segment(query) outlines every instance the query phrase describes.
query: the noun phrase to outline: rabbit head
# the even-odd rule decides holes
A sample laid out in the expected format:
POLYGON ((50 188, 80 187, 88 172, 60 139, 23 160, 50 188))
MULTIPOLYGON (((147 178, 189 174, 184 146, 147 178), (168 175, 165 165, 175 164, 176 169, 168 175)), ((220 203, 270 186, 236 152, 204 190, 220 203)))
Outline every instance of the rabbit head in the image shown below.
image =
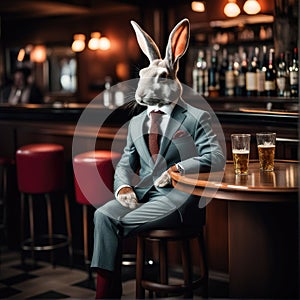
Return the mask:
POLYGON ((131 20, 131 23, 135 31, 138 43, 142 51, 148 58, 150 62, 149 66, 140 70, 139 74, 140 78, 135 95, 136 101, 141 105, 150 106, 154 105, 159 106, 168 105, 176 101, 182 95, 182 87, 177 77, 177 73, 179 65, 179 59, 183 56, 187 49, 189 41, 190 29, 189 19, 183 19, 173 29, 169 36, 164 60, 161 57, 160 52, 156 44, 150 36, 135 22, 131 20))

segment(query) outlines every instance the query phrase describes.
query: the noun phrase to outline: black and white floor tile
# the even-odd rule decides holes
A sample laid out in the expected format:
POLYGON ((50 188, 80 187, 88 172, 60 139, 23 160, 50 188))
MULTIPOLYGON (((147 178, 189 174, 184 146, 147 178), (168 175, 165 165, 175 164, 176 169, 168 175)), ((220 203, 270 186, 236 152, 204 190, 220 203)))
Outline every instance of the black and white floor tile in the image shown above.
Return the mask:
MULTIPOLYGON (((67 299, 95 299, 95 276, 90 281, 86 271, 82 270, 58 265, 54 267, 49 263, 41 261, 37 262, 36 266, 28 265, 21 266, 19 254, 14 252, 9 252, 5 253, 1 253, 0 276, 0 299, 67 299)), ((133 278, 123 282, 123 294, 122 298, 127 299, 135 299, 135 283, 133 278)))
MULTIPOLYGON (((88 274, 85 270, 78 268, 71 268, 67 266, 57 265, 54 267, 49 262, 43 261, 38 261, 35 266, 29 261, 22 265, 20 261, 20 255, 16 252, 3 251, 0 255, 0 299, 72 299, 95 299, 95 273, 90 280, 88 274)), ((135 299, 135 266, 123 267, 122 273, 123 289, 122 299, 135 299)), ((174 276, 170 279, 174 283, 178 283, 179 279, 174 276)), ((199 296, 195 295, 193 299, 201 299, 199 296)), ((183 297, 181 297, 169 297, 175 299, 183 297)))

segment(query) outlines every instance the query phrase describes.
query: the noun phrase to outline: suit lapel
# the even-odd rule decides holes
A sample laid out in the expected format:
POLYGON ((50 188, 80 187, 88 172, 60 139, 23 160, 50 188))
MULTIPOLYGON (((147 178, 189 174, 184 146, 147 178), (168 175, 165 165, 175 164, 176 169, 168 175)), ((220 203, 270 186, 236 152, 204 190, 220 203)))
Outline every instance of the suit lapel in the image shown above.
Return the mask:
POLYGON ((186 106, 184 102, 180 100, 179 100, 178 104, 175 106, 170 118, 169 122, 167 126, 165 134, 162 139, 161 143, 160 152, 160 156, 164 157, 175 133, 180 127, 186 117, 186 106))
POLYGON ((147 161, 152 161, 148 148, 147 144, 145 140, 145 135, 149 134, 145 128, 145 123, 147 118, 147 113, 148 112, 144 111, 134 119, 136 121, 131 125, 132 131, 132 136, 138 152, 141 153, 142 157, 147 158, 148 158, 147 161))

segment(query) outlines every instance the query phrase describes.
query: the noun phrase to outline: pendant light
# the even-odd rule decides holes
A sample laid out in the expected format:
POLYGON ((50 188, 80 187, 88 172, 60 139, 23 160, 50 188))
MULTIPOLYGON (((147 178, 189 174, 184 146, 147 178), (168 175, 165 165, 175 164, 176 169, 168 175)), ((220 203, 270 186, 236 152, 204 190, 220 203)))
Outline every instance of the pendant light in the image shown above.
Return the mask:
POLYGON ((111 43, 109 39, 108 38, 103 36, 103 37, 100 38, 99 43, 99 49, 102 50, 106 50, 110 49, 111 45, 111 43))
POLYGON ((203 1, 192 1, 191 3, 191 7, 193 11, 198 12, 205 12, 205 5, 203 1))
POLYGON ((236 3, 236 0, 228 0, 228 3, 226 4, 224 8, 224 12, 227 17, 235 17, 239 15, 241 11, 239 7, 236 3))
POLYGON ((30 53, 30 60, 34 62, 41 63, 45 61, 46 61, 47 57, 47 53, 46 46, 42 45, 35 45, 30 53))
POLYGON ((91 38, 88 43, 88 48, 92 50, 96 50, 99 49, 100 37, 101 36, 100 32, 92 32, 91 34, 91 38))
POLYGON ((84 50, 85 46, 85 35, 83 34, 75 34, 73 38, 74 38, 74 40, 71 47, 72 49, 72 51, 77 52, 82 52, 84 50))
POLYGON ((259 11, 260 13, 261 8, 260 4, 256 1, 258 0, 247 0, 244 4, 243 8, 246 13, 250 15, 254 15, 258 13, 259 11))
POLYGON ((21 48, 18 53, 17 60, 17 61, 22 62, 24 60, 25 56, 26 53, 24 48, 21 48))

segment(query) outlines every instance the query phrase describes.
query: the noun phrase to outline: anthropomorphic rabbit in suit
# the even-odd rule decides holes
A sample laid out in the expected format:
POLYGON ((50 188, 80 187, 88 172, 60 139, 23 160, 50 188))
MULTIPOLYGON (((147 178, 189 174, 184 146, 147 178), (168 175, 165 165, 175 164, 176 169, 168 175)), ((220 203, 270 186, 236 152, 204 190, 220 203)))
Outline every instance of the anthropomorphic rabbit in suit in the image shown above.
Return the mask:
POLYGON ((162 59, 157 46, 147 33, 142 30, 136 23, 132 22, 137 38, 139 46, 150 61, 150 65, 140 71, 140 77, 135 96, 137 103, 147 106, 146 110, 131 119, 128 128, 127 142, 122 156, 115 170, 115 200, 110 201, 96 210, 94 218, 95 225, 94 238, 94 249, 91 267, 97 271, 97 287, 96 298, 120 298, 121 294, 120 268, 121 254, 120 248, 123 238, 144 229, 183 226, 202 226, 205 221, 205 210, 199 208, 199 198, 193 195, 189 195, 172 188, 169 172, 174 171, 189 173, 223 169, 225 161, 224 155, 210 124, 210 115, 206 112, 191 106, 182 99, 182 86, 177 78, 178 62, 187 49, 189 40, 189 21, 185 18, 175 26, 169 37, 165 58, 162 59), (162 111, 160 118, 159 128, 161 136, 159 152, 151 155, 149 149, 151 142, 147 140, 151 133, 152 111, 162 111))

